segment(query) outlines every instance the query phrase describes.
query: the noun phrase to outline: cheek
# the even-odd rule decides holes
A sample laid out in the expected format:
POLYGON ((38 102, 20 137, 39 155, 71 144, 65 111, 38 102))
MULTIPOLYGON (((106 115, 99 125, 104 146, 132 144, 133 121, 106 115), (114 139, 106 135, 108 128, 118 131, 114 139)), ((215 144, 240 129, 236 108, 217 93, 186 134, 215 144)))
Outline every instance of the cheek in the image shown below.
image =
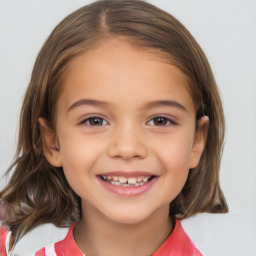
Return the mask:
POLYGON ((60 133, 59 138, 60 148, 61 158, 62 156, 63 169, 66 177, 68 181, 71 180, 76 180, 81 179, 84 173, 85 172, 89 169, 89 165, 91 164, 88 160, 92 159, 92 152, 91 148, 82 137, 78 134, 74 132, 65 131, 65 132, 60 133))
POLYGON ((88 184, 90 184, 90 171, 92 164, 91 159, 90 152, 86 146, 78 143, 74 140, 66 140, 62 145, 61 151, 63 164, 63 170, 67 181, 76 194, 81 197, 84 193, 89 194, 88 184))
POLYGON ((157 157, 162 166, 164 180, 163 178, 164 185, 168 190, 168 200, 172 201, 179 193, 182 189, 187 179, 189 171, 190 155, 192 147, 193 142, 193 138, 190 136, 184 136, 184 133, 183 136, 175 136, 171 139, 163 141, 160 143, 156 144, 156 148, 161 149, 157 151, 157 157))
POLYGON ((192 133, 178 133, 171 136, 168 138, 164 138, 160 141, 157 142, 159 143, 155 143, 155 149, 159 158, 160 158, 162 163, 163 163, 167 166, 174 171, 175 170, 189 169, 189 162, 193 144, 193 137, 192 133))
POLYGON ((70 129, 66 128, 65 130, 61 130, 58 135, 59 135, 60 151, 62 159, 64 173, 70 185, 78 183, 78 184, 87 182, 90 178, 89 174, 94 170, 96 163, 104 150, 104 144, 101 139, 91 139, 90 136, 86 136, 79 130, 70 129))

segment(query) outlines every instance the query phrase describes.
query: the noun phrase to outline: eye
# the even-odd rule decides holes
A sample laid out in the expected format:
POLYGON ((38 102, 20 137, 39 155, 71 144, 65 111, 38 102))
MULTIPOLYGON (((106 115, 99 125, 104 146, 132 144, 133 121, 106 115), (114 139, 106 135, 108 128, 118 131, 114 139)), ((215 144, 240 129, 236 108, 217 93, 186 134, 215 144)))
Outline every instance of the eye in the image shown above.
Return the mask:
POLYGON ((94 116, 92 116, 88 118, 83 121, 82 124, 84 124, 90 126, 103 126, 108 124, 108 122, 104 119, 100 117, 94 116))
POLYGON ((152 118, 147 124, 151 126, 167 126, 172 124, 176 124, 175 122, 165 117, 161 116, 157 116, 157 117, 152 118))

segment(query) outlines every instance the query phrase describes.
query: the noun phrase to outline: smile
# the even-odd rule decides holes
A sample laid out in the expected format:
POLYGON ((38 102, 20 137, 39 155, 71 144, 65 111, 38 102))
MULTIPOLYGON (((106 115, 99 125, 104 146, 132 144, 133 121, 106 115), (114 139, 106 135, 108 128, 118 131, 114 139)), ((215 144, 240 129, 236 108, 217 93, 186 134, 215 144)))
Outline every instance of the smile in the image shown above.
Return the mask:
POLYGON ((150 190, 157 182, 159 178, 159 176, 148 172, 140 171, 127 172, 117 171, 113 171, 115 172, 104 173, 97 175, 97 178, 102 187, 111 193, 114 193, 115 195, 127 197, 134 196, 138 196, 143 194, 150 190))
POLYGON ((132 187, 141 186, 150 181, 153 177, 154 176, 145 176, 131 177, 117 176, 113 176, 107 175, 109 176, 102 175, 104 176, 100 176, 102 180, 106 181, 107 182, 112 184, 112 185, 128 187, 132 187))

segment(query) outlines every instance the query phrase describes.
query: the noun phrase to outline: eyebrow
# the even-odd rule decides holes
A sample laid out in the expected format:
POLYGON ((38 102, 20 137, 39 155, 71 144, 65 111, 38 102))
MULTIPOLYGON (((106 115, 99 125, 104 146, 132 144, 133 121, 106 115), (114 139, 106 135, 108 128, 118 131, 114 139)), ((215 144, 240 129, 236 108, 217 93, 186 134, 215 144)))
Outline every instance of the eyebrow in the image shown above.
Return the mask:
MULTIPOLYGON (((187 110, 183 105, 176 101, 170 100, 158 100, 160 101, 155 101, 147 103, 144 106, 140 107, 141 110, 164 106, 174 107, 182 110, 187 111, 187 110)), ((82 99, 80 100, 79 100, 74 103, 69 107, 67 112, 77 107, 84 105, 91 105, 96 106, 105 107, 109 104, 107 102, 90 99, 82 99)))
POLYGON ((158 100, 160 101, 156 101, 150 102, 141 107, 141 109, 147 109, 157 107, 166 106, 173 107, 177 108, 181 110, 187 111, 187 109, 180 103, 176 101, 170 100, 158 100))
POLYGON ((85 105, 103 106, 103 107, 108 105, 107 102, 101 101, 90 99, 82 99, 80 100, 79 100, 74 103, 69 107, 67 112, 68 112, 73 109, 80 106, 85 105))

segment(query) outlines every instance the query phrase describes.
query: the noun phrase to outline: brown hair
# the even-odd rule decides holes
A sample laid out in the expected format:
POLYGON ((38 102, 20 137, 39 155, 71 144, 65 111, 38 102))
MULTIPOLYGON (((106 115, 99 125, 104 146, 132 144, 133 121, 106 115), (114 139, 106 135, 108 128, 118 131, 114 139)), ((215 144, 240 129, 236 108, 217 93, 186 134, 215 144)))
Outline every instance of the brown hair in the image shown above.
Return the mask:
POLYGON ((197 119, 206 113, 210 120, 206 146, 198 166, 190 171, 186 184, 178 196, 170 205, 170 214, 180 219, 186 218, 200 212, 224 213, 228 210, 226 202, 219 185, 219 172, 225 127, 223 111, 217 87, 210 67, 206 57, 199 45, 185 27, 171 15, 148 3, 138 0, 102 0, 81 8, 68 16, 53 30, 37 57, 21 111, 19 137, 15 162, 11 166, 8 171, 13 170, 9 183, 0 193, 0 197, 7 208, 8 216, 4 223, 12 232, 13 240, 17 240, 30 229, 42 223, 51 222, 58 226, 67 226, 81 218, 80 199, 69 186, 65 178, 62 168, 56 168, 48 163, 43 153, 38 118, 43 117, 48 120, 50 127, 55 128, 55 108, 65 71, 71 59, 81 53, 94 47, 96 43, 107 37, 121 36, 142 48, 153 49, 166 54, 170 59, 186 76, 189 82, 190 90, 197 112, 197 119))

